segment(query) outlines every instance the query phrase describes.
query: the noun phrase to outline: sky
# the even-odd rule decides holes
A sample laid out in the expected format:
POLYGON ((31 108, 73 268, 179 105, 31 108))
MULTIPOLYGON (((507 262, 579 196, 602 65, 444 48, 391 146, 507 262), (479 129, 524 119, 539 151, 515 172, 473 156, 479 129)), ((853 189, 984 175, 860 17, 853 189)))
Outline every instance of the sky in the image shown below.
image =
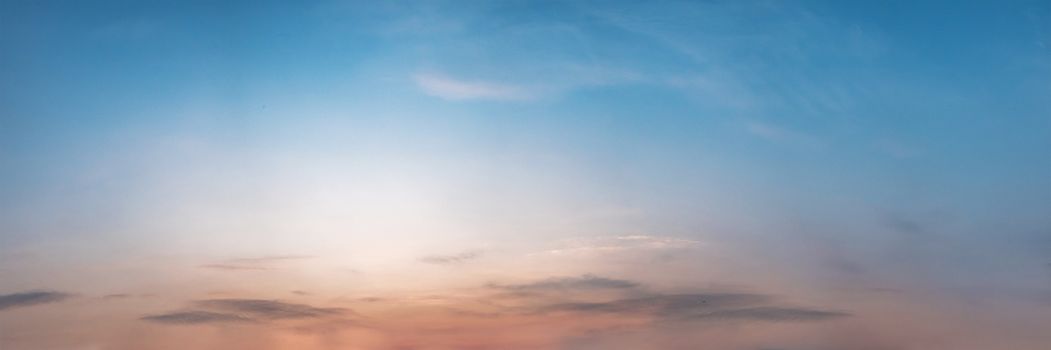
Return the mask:
POLYGON ((778 350, 1045 349, 1051 338, 1051 3, 1044 1, 296 1, 44 1, 0 0, 0 348, 9 350, 294 349, 459 350, 778 350))

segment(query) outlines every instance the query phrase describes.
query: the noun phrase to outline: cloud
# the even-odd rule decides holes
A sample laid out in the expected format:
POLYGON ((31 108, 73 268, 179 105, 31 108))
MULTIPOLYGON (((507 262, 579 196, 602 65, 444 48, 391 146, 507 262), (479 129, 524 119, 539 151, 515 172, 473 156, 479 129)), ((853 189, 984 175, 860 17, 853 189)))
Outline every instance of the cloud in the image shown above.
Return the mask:
POLYGON ((564 241, 559 248, 547 250, 543 253, 558 255, 590 254, 615 253, 629 251, 675 250, 692 248, 701 245, 700 241, 671 237, 647 235, 622 235, 618 236, 590 237, 573 239, 564 241))
POLYGON ((340 308, 320 308, 302 304, 289 303, 273 300, 249 299, 212 299, 195 302, 195 305, 209 309, 221 310, 248 315, 254 318, 274 320, 279 319, 317 318, 342 314, 348 310, 340 308))
POLYGON ((268 256, 255 257, 247 258, 240 258, 228 260, 228 262, 235 264, 253 264, 270 263, 283 261, 294 260, 308 259, 313 258, 313 256, 305 255, 270 255, 268 256))
POLYGON ((600 302, 578 302, 554 304, 540 307, 534 311, 539 313, 556 312, 650 316, 666 321, 679 321, 710 320, 715 321, 738 320, 792 322, 831 320, 851 315, 844 312, 769 305, 772 298, 763 294, 741 293, 691 293, 687 294, 659 294, 643 297, 600 302))
POLYGON ((304 304, 289 303, 275 300, 249 299, 210 299, 197 301, 193 303, 194 308, 190 310, 176 311, 160 314, 142 316, 140 320, 169 324, 196 324, 246 322, 259 323, 283 320, 295 320, 316 319, 330 321, 351 321, 340 318, 351 312, 342 308, 326 308, 316 307, 304 304))
POLYGON ((591 275, 590 274, 577 277, 569 277, 551 278, 544 280, 526 284, 508 285, 500 285, 492 284, 490 287, 519 292, 567 291, 580 290, 596 290, 611 289, 615 290, 632 289, 641 286, 637 283, 632 281, 608 278, 591 275))
POLYGON ((41 304, 59 302, 69 298, 70 294, 50 291, 31 291, 4 295, 0 295, 0 310, 19 307, 23 307, 41 304))
POLYGON ((420 261, 425 263, 442 265, 457 264, 476 259, 482 256, 482 252, 477 250, 473 251, 468 251, 453 255, 434 255, 421 258, 420 261))
POLYGON ((685 321, 708 320, 714 321, 739 320, 772 321, 816 321, 848 316, 848 313, 778 305, 773 297, 764 294, 735 292, 708 292, 667 294, 654 292, 646 285, 633 281, 585 275, 578 277, 557 277, 524 284, 502 285, 492 284, 488 287, 506 291, 519 298, 526 298, 527 302, 522 307, 504 310, 513 313, 532 315, 554 313, 595 314, 614 314, 620 316, 652 317, 664 321, 685 321), (619 294, 620 298, 608 299, 611 291, 619 294))
POLYGON ((100 298, 108 300, 119 299, 125 299, 133 297, 133 295, 125 293, 117 293, 115 294, 111 294, 105 295, 100 298))
POLYGON ((897 213, 887 213, 884 218, 884 224, 895 231, 906 235, 913 236, 925 235, 930 233, 930 229, 923 222, 905 214, 897 213))
POLYGON ((819 310, 799 308, 773 307, 756 307, 752 308, 723 310, 691 315, 688 319, 705 319, 728 320, 736 319, 745 320, 776 321, 790 322, 795 321, 818 321, 849 316, 849 314, 844 312, 819 310))
POLYGON ((264 270, 271 270, 271 267, 257 266, 236 265, 228 264, 206 264, 199 267, 220 270, 229 270, 233 271, 240 270, 253 270, 257 271, 264 270))
POLYGON ((692 293, 688 294, 654 295, 640 298, 633 298, 602 302, 566 303, 546 306, 543 311, 570 312, 601 313, 651 314, 663 317, 672 317, 679 318, 691 315, 699 310, 711 310, 732 307, 741 307, 766 302, 769 298, 763 295, 744 293, 692 293))
POLYGON ((532 97, 523 87, 479 81, 468 81, 456 79, 439 74, 422 73, 414 76, 414 80, 417 86, 427 94, 449 100, 524 100, 532 97))
POLYGON ((159 323, 184 325, 195 324, 252 322, 255 322, 250 318, 240 315, 207 311, 196 311, 184 311, 153 315, 149 315, 139 318, 142 320, 159 323))
POLYGON ((765 4, 758 6, 748 2, 709 3, 685 2, 672 5, 634 4, 621 8, 605 6, 588 9, 588 13, 607 24, 624 31, 625 37, 634 37, 655 52, 677 56, 685 60, 679 65, 666 65, 675 69, 668 80, 670 86, 682 89, 685 93, 701 97, 706 105, 720 105, 736 111, 748 113, 782 109, 825 115, 841 111, 851 105, 852 82, 838 76, 816 78, 812 75, 784 73, 769 68, 771 61, 776 66, 789 62, 802 67, 814 66, 812 55, 857 58, 863 52, 855 52, 853 43, 864 36, 856 35, 832 22, 827 22, 806 14, 802 9, 785 10, 781 6, 765 4), (772 29, 756 36, 754 23, 743 19, 742 14, 763 17, 764 27, 772 29), (811 42, 836 42, 835 50, 816 50, 811 42), (775 73, 778 80, 790 82, 791 88, 769 87, 775 73))
POLYGON ((766 122, 756 121, 750 121, 745 124, 746 130, 752 135, 777 143, 783 143, 805 145, 817 145, 817 140, 813 136, 792 130, 766 122))
POLYGON ((215 263, 206 264, 199 266, 202 268, 233 271, 241 271, 245 270, 250 271, 272 270, 276 264, 286 261, 306 259, 312 258, 312 256, 296 255, 274 255, 270 256, 231 259, 215 263))

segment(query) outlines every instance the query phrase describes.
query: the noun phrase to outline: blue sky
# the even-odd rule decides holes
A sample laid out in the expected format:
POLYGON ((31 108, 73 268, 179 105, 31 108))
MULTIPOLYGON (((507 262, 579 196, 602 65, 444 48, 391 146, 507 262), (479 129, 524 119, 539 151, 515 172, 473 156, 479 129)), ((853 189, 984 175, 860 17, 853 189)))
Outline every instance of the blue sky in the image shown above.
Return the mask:
MULTIPOLYGON (((939 300, 927 314, 950 319, 948 310, 988 312, 1011 322, 1033 321, 1020 310, 1051 306, 1051 7, 1046 1, 901 2, 745 1, 725 2, 491 1, 119 2, 5 1, 0 7, 0 273, 0 294, 42 289, 74 294, 108 293, 122 266, 135 264, 138 275, 115 286, 155 296, 157 285, 180 291, 157 305, 176 304, 225 287, 221 277, 191 288, 197 267, 278 256, 310 256, 311 265, 274 279, 305 284, 319 298, 396 291, 409 294, 502 278, 522 280, 600 275, 668 287, 744 286, 832 307, 859 297, 851 288, 905 291, 894 300, 906 306, 939 300), (506 268, 506 277, 477 266, 462 266, 416 281, 420 261, 476 260, 506 268), (557 266, 515 264, 545 252, 617 251, 627 256, 573 257, 557 266), (326 280, 333 268, 358 271, 352 288, 326 280), (705 246, 672 254, 647 249, 682 245, 705 246), (694 277, 672 283, 684 270, 694 277)), ((906 349, 919 335, 883 334, 906 349)), ((862 326, 879 318, 847 309, 862 326)), ((1039 337, 1025 333, 1017 348, 1029 348, 1039 337)), ((274 285, 255 292, 274 299, 274 285)), ((121 348, 98 337, 102 348, 121 348)), ((753 343, 726 340, 744 349, 753 343)))

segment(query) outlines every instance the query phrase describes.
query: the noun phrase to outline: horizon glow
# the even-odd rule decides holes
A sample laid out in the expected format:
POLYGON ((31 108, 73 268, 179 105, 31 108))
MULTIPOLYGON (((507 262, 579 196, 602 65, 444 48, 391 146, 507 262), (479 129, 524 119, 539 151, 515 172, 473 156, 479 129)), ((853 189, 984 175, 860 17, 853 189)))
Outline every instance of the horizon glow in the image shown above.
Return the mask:
POLYGON ((1045 1, 992 2, 686 1, 45 1, 0 1, 0 350, 305 349, 449 350, 635 350, 640 349, 827 350, 994 349, 1045 350, 1051 339, 1051 4, 1045 1))

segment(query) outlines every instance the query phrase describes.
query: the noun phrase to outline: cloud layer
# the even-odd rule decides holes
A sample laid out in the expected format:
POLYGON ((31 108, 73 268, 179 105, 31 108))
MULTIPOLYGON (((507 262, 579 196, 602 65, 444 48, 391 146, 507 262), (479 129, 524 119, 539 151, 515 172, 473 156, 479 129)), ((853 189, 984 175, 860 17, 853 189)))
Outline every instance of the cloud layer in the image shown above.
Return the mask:
POLYGON ((142 316, 141 320, 169 324, 194 324, 244 322, 261 322, 282 320, 316 319, 341 316, 349 313, 349 310, 342 308, 321 308, 304 304, 290 303, 274 300, 250 299, 211 299, 197 301, 191 304, 197 309, 142 316))
POLYGON ((0 295, 0 310, 19 307, 23 307, 42 304, 59 302, 72 297, 68 294, 59 292, 47 291, 31 291, 4 295, 0 295))
POLYGON ((532 97, 523 87, 489 82, 461 80, 441 74, 421 73, 413 77, 417 86, 429 95, 451 100, 524 100, 532 97))
POLYGON ((244 316, 232 314, 208 311, 193 310, 191 311, 179 311, 141 317, 142 320, 166 324, 203 324, 216 323, 239 322, 254 322, 254 320, 244 316))

